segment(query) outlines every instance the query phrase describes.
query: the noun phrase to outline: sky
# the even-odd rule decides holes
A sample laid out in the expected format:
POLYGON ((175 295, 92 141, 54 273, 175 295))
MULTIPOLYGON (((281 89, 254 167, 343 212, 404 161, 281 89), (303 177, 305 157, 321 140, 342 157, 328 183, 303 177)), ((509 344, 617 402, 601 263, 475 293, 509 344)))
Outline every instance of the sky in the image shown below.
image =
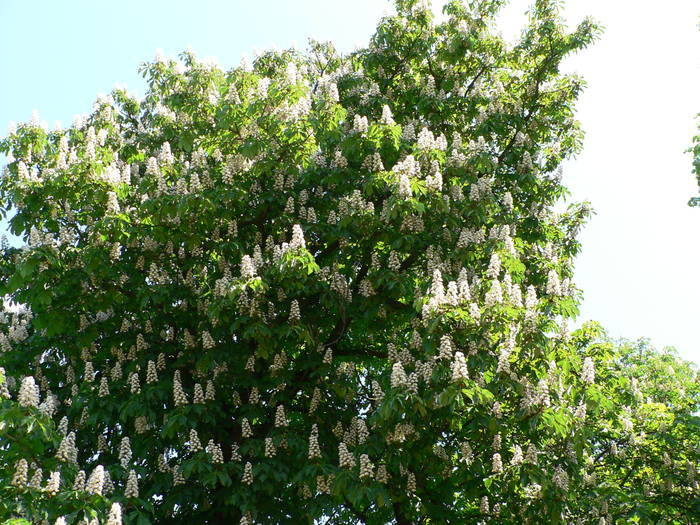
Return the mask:
MULTIPOLYGON (((564 183, 572 191, 572 201, 589 200, 597 213, 579 236, 584 248, 577 260, 575 282, 585 292, 580 320, 594 319, 602 323, 613 337, 648 337, 657 347, 674 346, 684 358, 700 363, 700 208, 688 208, 687 200, 698 193, 687 150, 698 127, 694 115, 700 112, 700 4, 695 0, 670 0, 663 5, 651 0, 568 0, 562 13, 573 26, 588 15, 606 27, 601 39, 590 48, 567 60, 562 69, 582 75, 589 85, 579 100, 577 116, 586 132, 583 152, 565 164, 564 183)), ((0 87, 0 125, 29 120, 34 109, 52 128, 57 120, 68 126, 76 114, 88 113, 98 93, 108 93, 118 84, 127 84, 132 92, 144 95, 146 85, 138 73, 138 65, 153 58, 158 47, 171 57, 190 47, 200 58, 215 56, 225 69, 239 64, 242 54, 253 55, 256 49, 304 47, 309 37, 333 41, 340 50, 349 51, 367 41, 381 15, 391 7, 388 0, 201 0, 163 0, 107 2, 103 0, 0 0, 0 70, 5 71, 0 87)), ((498 20, 505 39, 516 39, 531 0, 512 0, 498 20)), ((432 2, 439 8, 442 0, 432 2)))

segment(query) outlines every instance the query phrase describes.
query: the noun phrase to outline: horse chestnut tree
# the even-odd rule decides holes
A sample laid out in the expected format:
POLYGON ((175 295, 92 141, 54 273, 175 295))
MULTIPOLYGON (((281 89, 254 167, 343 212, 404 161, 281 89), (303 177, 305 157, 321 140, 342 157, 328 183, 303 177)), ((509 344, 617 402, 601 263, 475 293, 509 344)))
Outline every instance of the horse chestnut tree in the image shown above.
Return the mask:
MULTIPOLYGON (((35 122, 21 124, 0 143, 9 160, 0 184, 0 207, 24 246, 1 248, 0 289, 6 296, 1 328, 0 516, 39 523, 386 524, 595 522, 640 515, 638 502, 649 500, 648 515, 687 516, 654 500, 660 483, 647 468, 624 480, 640 489, 638 500, 600 481, 626 469, 624 451, 642 438, 632 422, 641 415, 613 348, 593 325, 569 334, 566 321, 576 315, 580 294, 571 281, 578 231, 590 210, 582 203, 556 213, 553 205, 567 194, 560 181, 560 164, 580 148, 582 135, 572 110, 583 81, 558 71, 563 58, 593 42, 598 30, 589 19, 567 33, 553 1, 537 0, 520 40, 512 47, 491 31, 501 0, 451 1, 440 24, 422 1, 396 0, 396 15, 383 17, 367 48, 341 55, 328 43, 311 42, 308 51, 269 52, 226 72, 186 51, 178 62, 160 57, 142 68, 150 89, 141 101, 118 89, 96 101, 93 113, 67 129, 48 132, 35 122)), ((681 412, 698 409, 694 371, 673 361, 688 381, 681 412)), ((697 482, 672 483, 666 489, 684 503, 697 492, 697 482)), ((671 465, 692 460, 676 442, 671 465)))

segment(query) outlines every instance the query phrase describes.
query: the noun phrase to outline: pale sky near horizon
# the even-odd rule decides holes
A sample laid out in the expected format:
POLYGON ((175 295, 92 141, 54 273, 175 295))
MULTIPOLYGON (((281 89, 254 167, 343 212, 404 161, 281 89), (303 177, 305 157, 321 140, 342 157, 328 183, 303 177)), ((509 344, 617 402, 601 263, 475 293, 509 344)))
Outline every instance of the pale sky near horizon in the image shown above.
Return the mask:
MULTIPOLYGON (((694 117, 700 110, 700 4, 695 0, 670 0, 663 5, 646 0, 569 0, 562 13, 573 25, 589 14, 606 28, 599 42, 565 62, 565 70, 580 73, 589 85, 580 99, 577 116, 586 132, 583 153, 566 164, 564 182, 572 191, 572 200, 589 200, 597 213, 580 235, 584 247, 576 266, 576 284, 585 291, 581 319, 597 319, 616 337, 649 337, 656 346, 675 346, 683 357, 700 363, 700 272, 696 270, 700 257, 700 209, 688 208, 687 200, 698 193, 687 150, 697 129, 694 117)), ((99 0, 0 0, 0 69, 5 72, 0 87, 0 126, 29 119, 34 108, 52 128, 56 119, 69 126, 74 115, 89 112, 97 93, 109 93, 116 83, 127 83, 131 90, 144 95, 146 85, 136 72, 140 63, 153 58, 157 47, 174 56, 189 46, 201 57, 216 56, 224 68, 239 64, 241 54, 271 47, 304 46, 309 36, 332 41, 344 52, 366 41, 389 2, 384 0, 266 0, 248 1, 200 0, 195 7, 186 0, 122 0, 117 4, 99 0)), ((505 38, 514 39, 524 22, 529 0, 512 0, 499 19, 505 38)))

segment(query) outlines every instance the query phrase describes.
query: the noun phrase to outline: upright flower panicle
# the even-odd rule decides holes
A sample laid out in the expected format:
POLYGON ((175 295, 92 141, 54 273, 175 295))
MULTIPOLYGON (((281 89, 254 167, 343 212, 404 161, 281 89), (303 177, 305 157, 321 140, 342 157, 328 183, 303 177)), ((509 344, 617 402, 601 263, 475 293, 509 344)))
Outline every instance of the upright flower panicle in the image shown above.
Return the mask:
POLYGON ((18 396, 18 402, 20 406, 27 407, 38 407, 40 401, 39 396, 39 388, 32 376, 27 376, 22 380, 22 384, 18 396))

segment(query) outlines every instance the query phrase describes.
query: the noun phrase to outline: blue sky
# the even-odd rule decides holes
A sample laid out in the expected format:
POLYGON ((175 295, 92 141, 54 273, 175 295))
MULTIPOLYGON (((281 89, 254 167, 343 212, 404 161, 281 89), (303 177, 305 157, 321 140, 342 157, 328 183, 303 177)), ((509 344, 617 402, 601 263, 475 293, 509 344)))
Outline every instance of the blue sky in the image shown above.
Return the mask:
MULTIPOLYGON (((580 101, 578 117, 587 133, 583 154, 567 163, 564 179, 576 200, 590 200, 597 214, 581 234, 584 249, 577 263, 576 282, 585 292, 581 319, 598 319, 614 336, 649 337, 656 346, 674 345, 684 357, 700 363, 700 242, 700 210, 686 207, 687 198, 697 193, 687 149, 695 132, 694 114, 700 112, 700 7, 696 0, 671 0, 665 4, 642 0, 570 0, 563 13, 573 23, 590 14, 607 28, 601 42, 565 63, 565 70, 581 73, 589 84, 580 101)), ((386 0, 202 0, 198 1, 162 0, 106 2, 101 0, 0 0, 0 68, 4 73, 0 88, 0 126, 29 119, 35 108, 51 128, 57 120, 68 126, 76 114, 88 113, 98 93, 108 93, 119 82, 142 96, 146 88, 137 71, 140 63, 153 58, 157 47, 174 56, 189 46, 201 57, 216 56, 225 68, 238 64, 243 53, 251 56, 256 48, 304 46, 308 37, 333 40, 342 51, 366 41, 383 11, 391 7, 386 0)), ((500 19, 505 38, 514 38, 523 23, 529 0, 512 0, 500 19)))

